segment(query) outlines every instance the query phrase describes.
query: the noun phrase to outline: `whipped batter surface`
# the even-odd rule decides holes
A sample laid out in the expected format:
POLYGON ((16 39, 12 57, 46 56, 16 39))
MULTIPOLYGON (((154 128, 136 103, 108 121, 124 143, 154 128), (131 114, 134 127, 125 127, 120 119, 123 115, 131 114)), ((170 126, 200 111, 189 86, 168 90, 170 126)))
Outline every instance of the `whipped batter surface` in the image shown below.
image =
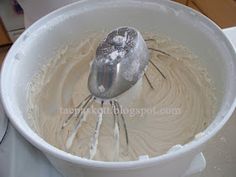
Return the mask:
MULTIPOLYGON (((115 148, 114 131, 114 121, 110 105, 105 103, 103 108, 103 112, 98 139, 97 148, 93 160, 110 161, 121 161, 138 160, 140 156, 148 155, 150 157, 157 156, 167 152, 170 148, 177 144, 183 145, 193 140, 195 135, 204 130, 211 122, 215 113, 215 97, 214 86, 209 77, 205 68, 198 62, 198 58, 192 54, 190 50, 176 42, 164 36, 145 33, 143 35, 147 42, 148 47, 162 50, 170 54, 174 57, 167 56, 155 51, 150 50, 150 59, 155 63, 165 76, 165 80, 153 65, 149 64, 146 73, 154 88, 152 89, 144 76, 132 89, 132 90, 117 98, 122 108, 122 112, 125 118, 128 131, 129 141, 128 148, 126 145, 124 129, 120 126, 120 142, 119 151, 115 148)), ((61 49, 54 57, 49 59, 49 63, 43 67, 33 78, 28 90, 28 115, 29 121, 32 127, 44 140, 60 149, 81 157, 89 158, 91 139, 94 133, 97 119, 101 116, 99 112, 101 108, 100 102, 94 102, 91 107, 86 113, 86 118, 70 143, 68 141, 78 121, 75 117, 70 122, 65 128, 62 128, 63 123, 79 103, 90 94, 87 85, 90 63, 94 57, 99 42, 106 35, 102 34, 92 34, 80 43, 66 46, 61 49)))

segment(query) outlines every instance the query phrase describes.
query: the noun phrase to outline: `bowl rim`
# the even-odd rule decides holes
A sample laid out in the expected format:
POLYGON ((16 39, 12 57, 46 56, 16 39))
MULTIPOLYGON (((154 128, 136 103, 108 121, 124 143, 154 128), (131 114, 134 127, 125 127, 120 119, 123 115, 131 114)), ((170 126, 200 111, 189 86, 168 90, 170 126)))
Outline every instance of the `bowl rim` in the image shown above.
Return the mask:
MULTIPOLYGON (((109 3, 109 0, 101 0, 97 2, 90 0, 83 0, 65 6, 54 11, 43 17, 30 26, 17 40, 13 45, 5 58, 2 68, 1 75, 1 94, 4 108, 11 122, 14 126, 20 133, 25 138, 32 144, 37 148, 47 154, 50 154, 57 158, 83 166, 96 168, 111 169, 118 169, 143 168, 152 166, 158 163, 162 163, 185 154, 190 153, 201 146, 218 132, 228 120, 232 114, 236 105, 236 98, 234 98, 234 102, 230 105, 229 109, 219 124, 211 131, 207 135, 200 138, 195 141, 191 141, 191 143, 186 144, 180 149, 174 152, 160 155, 161 156, 152 157, 146 160, 140 160, 121 162, 109 162, 90 160, 68 153, 57 148, 44 141, 43 145, 38 139, 35 139, 29 134, 24 129, 15 119, 17 115, 12 111, 10 98, 6 96, 8 91, 8 85, 9 81, 11 64, 13 65, 11 60, 12 60, 15 49, 20 47, 21 44, 25 35, 29 32, 31 33, 46 22, 51 20, 57 16, 67 12, 75 8, 81 9, 85 6, 88 5, 96 7, 97 4, 109 3)), ((165 5, 169 7, 176 8, 180 9, 188 14, 193 14, 197 15, 199 19, 206 22, 207 25, 216 32, 217 35, 221 36, 226 44, 231 55, 236 59, 236 56, 233 48, 227 37, 226 37, 218 26, 213 22, 203 15, 196 11, 183 5, 171 1, 155 0, 148 0, 143 2, 142 0, 117 0, 111 3, 121 2, 130 3, 153 3, 165 5)), ((34 134, 40 138, 36 133, 34 134)))

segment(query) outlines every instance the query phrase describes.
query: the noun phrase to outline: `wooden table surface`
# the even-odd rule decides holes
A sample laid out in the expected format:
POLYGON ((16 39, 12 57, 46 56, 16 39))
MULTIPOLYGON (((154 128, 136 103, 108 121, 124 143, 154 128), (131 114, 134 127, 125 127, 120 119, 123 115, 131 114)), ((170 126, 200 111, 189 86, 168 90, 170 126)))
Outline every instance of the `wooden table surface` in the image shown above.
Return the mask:
POLYGON ((236 26, 236 0, 175 0, 175 1, 188 6, 202 13, 207 16, 220 26, 221 28, 225 28, 229 27, 236 26))

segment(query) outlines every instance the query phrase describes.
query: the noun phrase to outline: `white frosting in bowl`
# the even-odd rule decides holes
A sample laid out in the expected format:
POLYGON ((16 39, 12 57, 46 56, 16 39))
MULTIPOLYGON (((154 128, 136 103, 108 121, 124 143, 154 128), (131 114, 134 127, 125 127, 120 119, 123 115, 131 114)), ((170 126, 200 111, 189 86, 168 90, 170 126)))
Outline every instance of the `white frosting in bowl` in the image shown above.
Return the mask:
MULTIPOLYGON (((160 49, 169 53, 175 57, 169 57, 155 51, 150 51, 151 60, 155 63, 165 76, 166 80, 150 63, 146 73, 154 88, 153 90, 144 77, 132 90, 117 98, 122 106, 123 114, 126 120, 129 138, 128 150, 125 143, 125 135, 124 130, 120 129, 120 144, 118 157, 114 159, 113 117, 111 113, 109 104, 104 104, 104 109, 108 110, 103 115, 103 119, 100 125, 100 130, 97 148, 93 159, 105 161, 120 161, 137 160, 144 157, 152 157, 165 153, 172 147, 177 144, 182 145, 194 139, 195 135, 202 131, 209 125, 215 114, 215 94, 213 84, 209 78, 206 69, 198 62, 198 58, 192 54, 189 50, 176 42, 166 37, 150 34, 145 34, 143 38, 150 39, 156 39, 147 41, 148 47, 160 49)), ((80 128, 76 132, 68 145, 68 139, 78 119, 73 119, 70 124, 63 129, 61 128, 64 121, 81 101, 89 95, 87 85, 90 63, 94 56, 97 45, 103 35, 93 34, 77 45, 73 44, 67 46, 62 50, 53 58, 49 59, 49 63, 34 77, 29 85, 28 96, 28 115, 32 127, 44 140, 58 148, 76 155, 87 158, 89 154, 89 145, 96 126, 97 111, 100 107, 99 103, 95 102, 86 114, 86 118, 80 128)))

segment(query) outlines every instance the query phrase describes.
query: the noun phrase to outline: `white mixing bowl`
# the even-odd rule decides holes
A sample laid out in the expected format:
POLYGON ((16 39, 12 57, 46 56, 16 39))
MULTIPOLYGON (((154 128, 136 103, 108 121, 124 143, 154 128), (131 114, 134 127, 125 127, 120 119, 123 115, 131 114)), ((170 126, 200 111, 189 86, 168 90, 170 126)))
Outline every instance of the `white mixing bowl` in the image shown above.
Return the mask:
POLYGON ((36 147, 42 151, 56 168, 67 177, 141 177, 145 176, 152 177, 175 177, 186 176, 190 173, 202 169, 195 165, 198 159, 193 160, 202 150, 206 142, 214 136, 222 127, 230 117, 235 107, 236 77, 236 57, 233 49, 230 43, 224 35, 219 27, 202 15, 190 9, 172 2, 159 0, 117 0, 113 1, 107 0, 103 0, 95 1, 90 0, 78 2, 60 9, 44 17, 28 28, 14 44, 8 53, 2 69, 1 89, 4 107, 12 123, 23 136, 36 147), (28 125, 26 119, 26 94, 27 84, 42 65, 48 62, 47 58, 54 55, 56 50, 72 41, 81 40, 87 34, 105 29, 110 30, 119 26, 127 26, 134 26, 141 31, 145 31, 156 32, 167 35, 183 44, 193 51, 201 59, 201 63, 207 68, 210 76, 215 81, 217 96, 218 110, 214 120, 206 130, 203 136, 185 145, 179 150, 149 159, 126 162, 103 162, 83 159, 60 150, 49 144, 37 135, 28 125))

